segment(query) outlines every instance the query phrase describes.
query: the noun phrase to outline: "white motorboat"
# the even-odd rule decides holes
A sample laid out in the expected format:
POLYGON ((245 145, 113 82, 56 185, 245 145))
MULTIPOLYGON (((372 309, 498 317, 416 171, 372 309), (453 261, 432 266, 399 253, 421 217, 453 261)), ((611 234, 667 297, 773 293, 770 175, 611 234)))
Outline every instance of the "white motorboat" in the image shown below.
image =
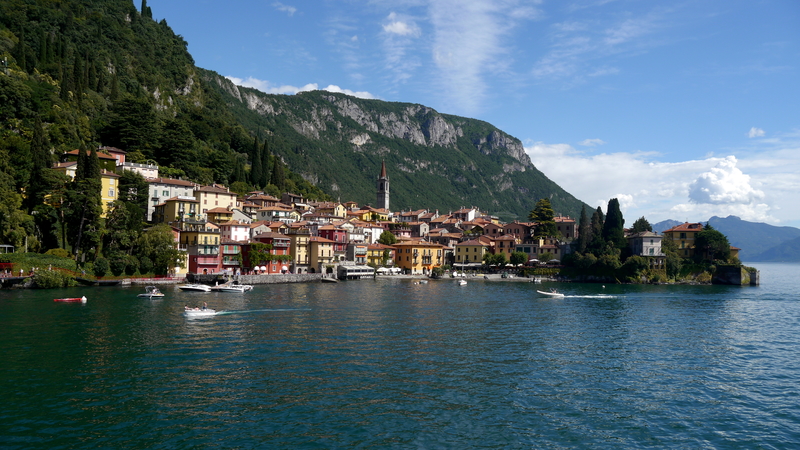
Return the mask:
POLYGON ((216 310, 204 307, 205 308, 193 308, 185 307, 184 314, 187 318, 197 318, 210 317, 216 315, 216 310))
POLYGON ((547 296, 552 297, 564 297, 564 294, 553 290, 549 292, 545 291, 537 290, 537 293, 547 296))
POLYGON ((217 285, 209 288, 213 291, 222 292, 243 293, 253 289, 253 285, 246 285, 230 283, 226 283, 221 285, 217 285))
POLYGON ((146 292, 144 293, 138 294, 138 297, 151 298, 160 298, 165 296, 157 287, 153 286, 148 286, 145 288, 146 292))
POLYGON ((178 285, 177 287, 183 291, 192 291, 205 292, 209 292, 211 291, 211 287, 207 285, 201 284, 185 284, 183 285, 178 285))
POLYGON ((467 281, 462 279, 458 281, 458 284, 461 286, 467 285, 467 281))

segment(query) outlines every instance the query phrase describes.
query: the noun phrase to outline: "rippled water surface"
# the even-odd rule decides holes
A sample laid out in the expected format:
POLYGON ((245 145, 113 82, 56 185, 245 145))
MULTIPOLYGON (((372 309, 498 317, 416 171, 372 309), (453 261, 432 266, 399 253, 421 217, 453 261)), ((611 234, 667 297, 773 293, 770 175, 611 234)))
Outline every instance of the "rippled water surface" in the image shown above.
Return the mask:
POLYGON ((104 447, 109 448, 576 448, 796 448, 800 440, 800 284, 800 265, 761 264, 762 287, 543 284, 473 280, 463 287, 447 279, 418 285, 409 280, 389 279, 339 283, 260 286, 246 294, 186 293, 169 288, 161 301, 137 298, 140 288, 99 288, 50 291, 1 291, 0 298, 0 445, 3 449, 104 447), (204 302, 227 313, 204 319, 188 320, 181 315, 184 305, 204 302), (541 298, 535 290, 556 287, 567 295, 562 299, 541 298), (88 296, 87 305, 54 303, 53 297, 88 296))

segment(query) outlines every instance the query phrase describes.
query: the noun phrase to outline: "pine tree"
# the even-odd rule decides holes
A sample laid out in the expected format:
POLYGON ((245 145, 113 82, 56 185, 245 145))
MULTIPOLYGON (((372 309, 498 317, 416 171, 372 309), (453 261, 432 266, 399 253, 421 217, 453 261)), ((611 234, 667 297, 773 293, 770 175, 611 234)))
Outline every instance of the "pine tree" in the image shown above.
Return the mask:
POLYGON ((555 214, 549 199, 543 198, 538 201, 534 210, 531 211, 528 216, 531 221, 536 222, 536 226, 534 232, 534 237, 541 237, 556 236, 559 234, 554 220, 555 214))

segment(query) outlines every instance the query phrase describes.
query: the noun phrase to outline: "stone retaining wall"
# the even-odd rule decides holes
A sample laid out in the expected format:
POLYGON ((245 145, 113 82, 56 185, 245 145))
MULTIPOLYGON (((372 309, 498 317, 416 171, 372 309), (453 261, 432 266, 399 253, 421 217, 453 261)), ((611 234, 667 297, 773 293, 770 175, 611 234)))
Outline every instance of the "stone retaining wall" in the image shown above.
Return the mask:
POLYGON ((210 285, 221 284, 232 279, 237 281, 241 284, 255 285, 268 284, 295 283, 301 283, 319 281, 323 278, 323 274, 315 273, 317 274, 282 274, 260 275, 248 275, 228 276, 215 274, 211 275, 195 274, 187 274, 187 282, 196 283, 200 283, 210 285))

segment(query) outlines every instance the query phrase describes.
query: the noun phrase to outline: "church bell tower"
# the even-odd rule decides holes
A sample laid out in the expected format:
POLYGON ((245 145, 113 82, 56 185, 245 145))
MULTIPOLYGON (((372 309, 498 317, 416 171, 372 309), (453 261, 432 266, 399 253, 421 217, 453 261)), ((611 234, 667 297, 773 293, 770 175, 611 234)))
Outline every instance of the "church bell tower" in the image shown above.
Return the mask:
POLYGON ((377 203, 376 208, 389 210, 389 180, 386 173, 385 161, 382 161, 381 171, 379 176, 377 179, 377 203))

